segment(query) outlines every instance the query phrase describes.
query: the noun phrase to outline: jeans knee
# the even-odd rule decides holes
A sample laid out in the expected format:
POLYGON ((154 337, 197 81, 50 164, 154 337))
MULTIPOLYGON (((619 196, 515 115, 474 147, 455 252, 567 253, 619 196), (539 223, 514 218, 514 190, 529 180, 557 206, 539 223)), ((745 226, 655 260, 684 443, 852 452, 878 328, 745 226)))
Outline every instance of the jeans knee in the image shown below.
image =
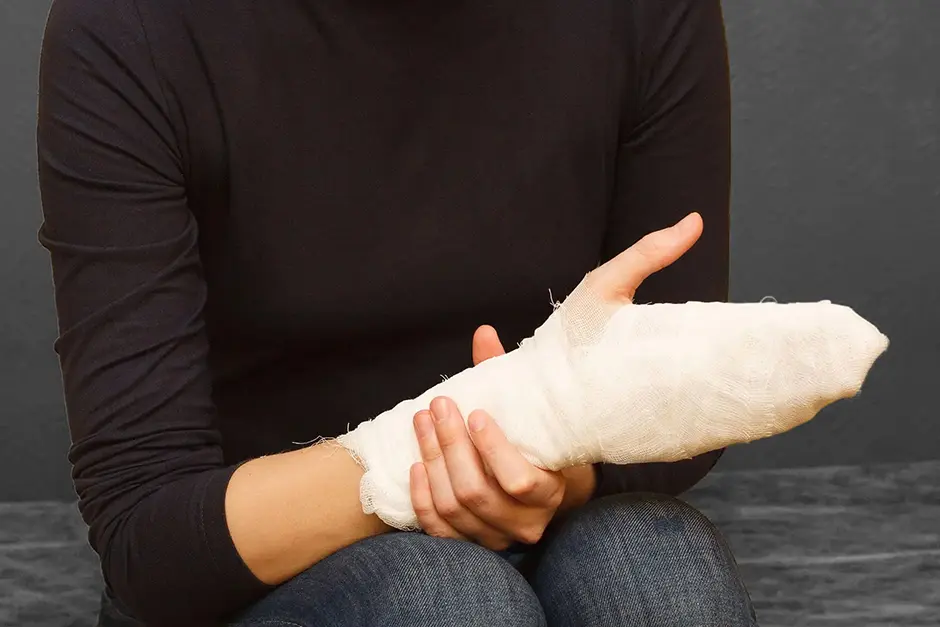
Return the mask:
POLYGON ((509 564, 491 551, 467 542, 439 539, 416 533, 394 533, 364 540, 329 557, 283 585, 253 607, 230 627, 250 627, 281 624, 302 627, 327 624, 337 626, 379 624, 393 626, 455 624, 492 627, 511 626, 544 626, 544 616, 535 593, 522 576, 509 564))
POLYGON ((726 542, 717 527, 701 512, 691 505, 675 497, 655 494, 618 495, 599 502, 599 507, 595 515, 600 519, 606 519, 610 525, 626 527, 633 531, 637 542, 653 541, 683 541, 685 545, 706 550, 726 550, 726 542))
POLYGON ((635 556, 649 555, 651 550, 658 546, 682 547, 692 553, 699 553, 703 551, 724 553, 728 550, 725 540, 715 525, 697 509, 681 500, 670 496, 656 494, 637 493, 612 496, 597 500, 575 513, 559 534, 582 544, 583 548, 600 559, 608 552, 615 551, 626 552, 635 556))
POLYGON ((599 499, 576 511, 550 536, 532 582, 552 624, 579 624, 575 618, 583 612, 604 612, 604 624, 636 625, 657 624, 710 624, 753 625, 753 611, 729 547, 714 524, 692 506, 672 497, 649 494, 628 494, 599 499))

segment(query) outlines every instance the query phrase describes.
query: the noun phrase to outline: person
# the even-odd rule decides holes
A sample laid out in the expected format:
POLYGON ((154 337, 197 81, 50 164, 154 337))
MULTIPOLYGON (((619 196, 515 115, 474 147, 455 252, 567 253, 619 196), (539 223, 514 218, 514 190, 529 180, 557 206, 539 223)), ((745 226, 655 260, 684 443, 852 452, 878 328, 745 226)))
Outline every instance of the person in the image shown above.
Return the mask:
POLYGON ((671 464, 587 465, 550 473, 527 464, 486 415, 477 413, 469 432, 451 401, 441 398, 414 418, 424 460, 411 471, 412 500, 425 533, 395 532, 361 509, 357 491, 362 469, 328 439, 527 337, 551 312, 549 297, 568 293, 590 271, 607 283, 609 297, 652 302, 727 300, 730 163, 730 80, 720 0, 512 0, 503 3, 413 0, 202 0, 54 0, 46 27, 41 60, 37 142, 43 217, 39 238, 51 257, 74 485, 105 580, 100 626, 451 625, 753 625, 757 619, 726 542, 703 515, 676 498, 711 470, 722 451, 671 464))

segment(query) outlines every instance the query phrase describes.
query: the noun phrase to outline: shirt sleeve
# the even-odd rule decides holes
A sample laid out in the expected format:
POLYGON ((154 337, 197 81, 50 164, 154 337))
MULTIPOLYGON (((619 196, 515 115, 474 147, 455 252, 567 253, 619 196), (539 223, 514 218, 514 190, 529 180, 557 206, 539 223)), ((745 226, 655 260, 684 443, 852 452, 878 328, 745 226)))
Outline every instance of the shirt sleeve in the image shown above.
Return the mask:
MULTIPOLYGON (((637 292, 636 302, 727 301, 729 284, 730 126, 730 82, 726 39, 720 0, 648 0, 631 3, 631 47, 625 92, 633 95, 624 102, 615 191, 609 217, 603 256, 605 262, 648 233, 669 226, 693 210, 703 216, 704 230, 699 242, 677 262, 647 279, 637 292)), ((627 491, 648 491, 676 495, 692 487, 713 467, 722 453, 720 449, 683 462, 598 467, 598 496, 627 491)))
POLYGON ((148 625, 204 624, 244 605, 269 589, 252 575, 239 556, 229 534, 224 511, 225 491, 234 468, 225 466, 211 393, 202 310, 207 297, 198 252, 197 224, 188 207, 183 166, 140 19, 131 0, 55 0, 47 22, 41 60, 38 130, 38 152, 43 218, 38 237, 51 256, 59 330, 55 348, 60 360, 72 444, 69 455, 81 513, 89 528, 89 541, 100 557, 105 581, 118 600, 148 625))

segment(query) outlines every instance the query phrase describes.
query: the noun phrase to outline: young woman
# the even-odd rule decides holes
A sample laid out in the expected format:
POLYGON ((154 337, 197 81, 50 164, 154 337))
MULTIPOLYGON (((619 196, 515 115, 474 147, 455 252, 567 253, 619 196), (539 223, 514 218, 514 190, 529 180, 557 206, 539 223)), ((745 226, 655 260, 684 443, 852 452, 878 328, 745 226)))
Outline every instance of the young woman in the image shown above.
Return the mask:
POLYGON ((554 474, 529 466, 483 413, 470 435, 449 399, 438 399, 414 421, 424 460, 411 471, 412 499, 426 533, 393 533, 359 504, 359 466, 336 446, 303 443, 339 434, 408 397, 528 336, 550 314, 549 289, 557 299, 606 259, 596 274, 610 298, 628 297, 650 273, 636 297, 643 301, 725 300, 728 285, 729 75, 719 0, 448 0, 54 0, 42 55, 38 141, 44 221, 39 238, 52 257, 75 487, 106 582, 100 625, 344 626, 349 625, 753 625, 753 611, 724 540, 701 514, 674 498, 706 474, 721 451, 676 464, 578 467, 554 474), (617 256, 645 235, 673 224, 693 210, 697 215, 617 256))

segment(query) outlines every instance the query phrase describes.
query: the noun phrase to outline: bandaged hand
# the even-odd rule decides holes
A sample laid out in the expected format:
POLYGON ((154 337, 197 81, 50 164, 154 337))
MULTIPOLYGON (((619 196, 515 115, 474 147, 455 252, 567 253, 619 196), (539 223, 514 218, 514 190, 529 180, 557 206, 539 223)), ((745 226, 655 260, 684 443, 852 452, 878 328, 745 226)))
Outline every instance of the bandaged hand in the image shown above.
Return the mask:
MULTIPOLYGON (((414 429, 422 459, 411 467, 410 480, 411 500, 420 528, 431 536, 472 541, 493 550, 502 550, 515 543, 536 544, 564 501, 569 480, 589 484, 576 486, 585 497, 593 490, 593 468, 577 474, 542 469, 529 462, 485 411, 476 408, 465 418, 451 398, 439 397, 432 400, 430 410, 420 410, 414 417, 414 429)), ((701 233, 702 225, 699 216, 694 215, 670 230, 651 234, 636 244, 627 254, 597 269, 590 278, 594 289, 608 302, 630 302, 644 274, 666 265, 684 252, 701 233)), ((490 327, 481 327, 474 335, 472 349, 473 366, 505 353, 496 331, 490 327)))
POLYGON ((857 394, 875 360, 887 347, 887 338, 850 308, 825 301, 814 303, 701 303, 636 305, 629 300, 645 278, 672 263, 694 244, 702 229, 701 219, 694 214, 676 226, 648 235, 612 260, 591 272, 517 349, 466 370, 362 424, 338 440, 365 469, 359 491, 364 511, 399 529, 419 528, 409 489, 409 470, 422 456, 412 425, 413 417, 442 395, 456 402, 461 420, 477 409, 485 410, 523 457, 534 466, 551 471, 597 462, 621 464, 677 461, 720 448, 782 433, 812 419, 825 405, 857 394))

